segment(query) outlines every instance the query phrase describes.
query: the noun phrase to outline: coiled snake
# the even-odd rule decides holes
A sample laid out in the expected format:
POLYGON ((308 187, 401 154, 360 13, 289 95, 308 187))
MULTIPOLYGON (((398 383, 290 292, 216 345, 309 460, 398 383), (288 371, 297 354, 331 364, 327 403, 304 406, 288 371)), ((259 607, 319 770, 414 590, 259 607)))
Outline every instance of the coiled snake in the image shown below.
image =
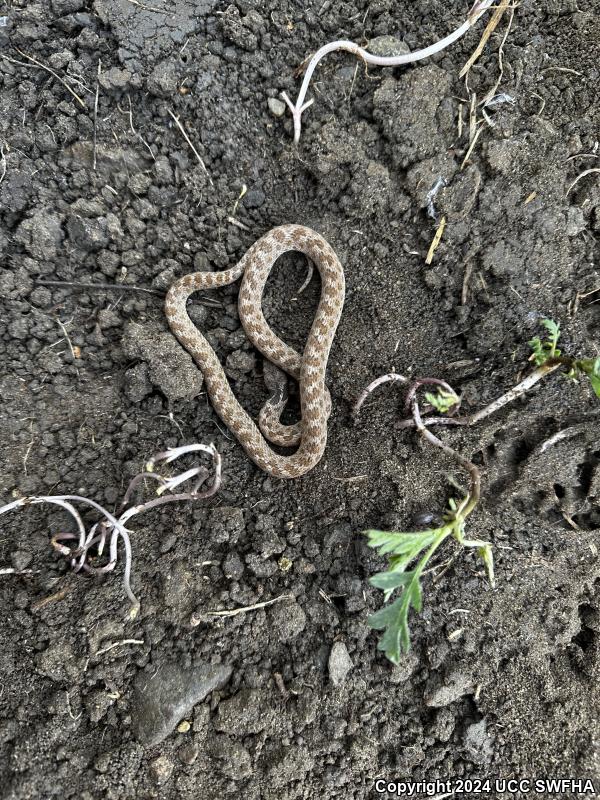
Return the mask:
POLYGON ((234 267, 218 272, 200 272, 187 275, 176 282, 167 293, 165 311, 171 331, 192 356, 202 371, 209 396, 216 412, 242 445, 248 455, 260 468, 274 477, 293 478, 303 475, 315 466, 323 455, 327 438, 327 423, 331 410, 331 401, 325 385, 325 372, 330 349, 343 307, 345 288, 343 269, 334 251, 324 238, 309 228, 297 225, 284 225, 272 229, 255 243, 234 267), (213 349, 188 316, 186 309, 187 298, 195 292, 230 284, 243 275, 238 302, 240 319, 248 338, 265 357, 298 381, 300 393, 301 421, 289 427, 280 423, 279 418, 284 402, 264 406, 256 424, 236 399, 223 369, 213 349), (261 300, 267 278, 276 260, 287 251, 299 251, 309 257, 319 270, 322 284, 320 301, 302 355, 283 342, 269 327, 263 314, 261 300), (281 445, 299 445, 293 455, 280 455, 269 446, 268 442, 281 445))

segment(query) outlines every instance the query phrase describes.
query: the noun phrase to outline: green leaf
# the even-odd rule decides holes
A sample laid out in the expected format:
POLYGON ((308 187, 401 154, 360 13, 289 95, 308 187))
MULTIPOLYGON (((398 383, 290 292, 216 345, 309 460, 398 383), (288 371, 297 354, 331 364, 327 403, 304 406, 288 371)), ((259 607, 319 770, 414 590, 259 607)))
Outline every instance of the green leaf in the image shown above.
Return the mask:
POLYGON ((422 608, 422 589, 419 578, 420 574, 417 570, 397 576, 403 579, 404 591, 392 604, 386 606, 368 618, 368 623, 371 628, 385 631, 378 644, 378 649, 383 651, 393 663, 398 664, 402 653, 410 651, 410 633, 408 625, 408 617, 411 606, 418 614, 422 608))
POLYGON ((561 351, 557 347, 558 341, 560 337, 560 325, 552 320, 548 319, 544 319, 541 324, 547 329, 549 336, 546 340, 542 341, 540 337, 536 336, 528 342, 533 351, 533 359, 537 366, 540 366, 550 359, 561 354, 561 351))
POLYGON ((488 573, 488 578, 492 588, 495 588, 495 581, 494 568, 493 553, 491 544, 487 543, 478 549, 478 553, 483 560, 488 573))
POLYGON ((550 334, 551 340, 555 343, 557 342, 560 336, 560 324, 550 319, 545 319, 541 322, 546 328, 550 334))
POLYGON ((413 574, 412 572, 394 571, 388 571, 375 574, 369 579, 369 583, 376 588, 387 591, 402 587, 409 583, 413 574))
POLYGON ((425 396, 426 400, 439 412, 443 414, 447 413, 455 406, 459 403, 459 397, 453 392, 447 390, 440 386, 435 393, 426 393, 425 396))
POLYGON ((600 375, 589 374, 588 376, 590 380, 593 390, 597 397, 600 398, 600 375))
POLYGON ((368 544, 370 548, 378 549, 379 555, 385 555, 391 553, 397 555, 405 555, 409 553, 414 553, 413 557, 430 544, 435 539, 436 531, 429 530, 421 532, 389 532, 374 530, 370 530, 365 532, 369 539, 368 544))
POLYGON ((378 649, 384 652, 387 658, 395 664, 399 663, 402 651, 408 652, 410 648, 410 636, 408 626, 408 605, 404 593, 392 603, 369 617, 367 621, 371 628, 385 631, 378 643, 378 649))
POLYGON ((422 588, 418 577, 415 577, 409 585, 407 586, 406 591, 409 597, 410 603, 416 612, 420 613, 422 609, 422 588))
POLYGON ((578 360, 574 362, 574 369, 586 374, 590 381, 593 390, 596 396, 600 398, 600 357, 594 359, 588 358, 578 360))

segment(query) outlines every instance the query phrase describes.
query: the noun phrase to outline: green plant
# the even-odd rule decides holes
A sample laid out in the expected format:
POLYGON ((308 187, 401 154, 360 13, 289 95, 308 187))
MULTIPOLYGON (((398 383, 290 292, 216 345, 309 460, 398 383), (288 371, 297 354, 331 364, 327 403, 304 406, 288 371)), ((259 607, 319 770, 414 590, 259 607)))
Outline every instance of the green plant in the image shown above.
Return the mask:
POLYGON ((542 324, 547 330, 549 334, 543 341, 538 335, 528 342, 533 351, 531 358, 538 367, 557 359, 568 368, 566 377, 575 380, 582 375, 588 376, 596 396, 600 397, 600 358, 591 358, 575 359, 563 356, 557 346, 560 335, 560 325, 550 319, 543 319, 542 324))
POLYGON ((386 603, 395 590, 401 589, 401 593, 393 603, 385 606, 369 618, 368 623, 371 628, 385 631, 378 644, 378 649, 382 650, 390 661, 398 665, 402 653, 410 650, 410 636, 408 619, 411 607, 419 614, 422 606, 422 591, 421 578, 428 563, 438 548, 447 538, 452 537, 464 548, 476 548, 487 568, 490 583, 494 586, 493 554, 490 542, 465 539, 465 520, 475 506, 467 497, 459 504, 452 500, 440 527, 420 532, 387 532, 372 530, 367 532, 369 546, 378 550, 379 555, 389 555, 388 569, 369 578, 371 585, 384 591, 384 596, 386 603), (416 561, 412 569, 407 568, 416 561))
POLYGON ((549 360, 561 355, 561 351, 557 349, 557 344, 560 337, 560 325, 552 320, 548 319, 543 319, 542 323, 550 335, 543 341, 538 335, 528 342, 533 351, 533 353, 530 359, 534 361, 537 366, 541 366, 549 360))
POLYGON ((366 532, 369 547, 377 550, 379 555, 388 557, 387 569, 370 578, 370 584, 383 591, 386 604, 395 592, 399 592, 397 598, 367 619, 370 627, 384 632, 377 646, 394 663, 398 663, 402 654, 410 649, 409 615, 411 610, 421 612, 423 594, 422 579, 428 564, 437 550, 447 539, 452 538, 463 548, 476 548, 486 567, 491 585, 495 586, 492 548, 489 542, 465 538, 466 520, 476 507, 480 497, 480 475, 477 467, 434 435, 428 428, 434 425, 473 426, 523 395, 545 377, 560 370, 571 380, 586 375, 596 395, 600 398, 600 358, 575 359, 562 354, 558 348, 560 325, 547 318, 542 322, 548 333, 544 339, 536 336, 529 343, 533 352, 530 360, 535 362, 537 368, 515 386, 482 409, 467 416, 449 416, 460 407, 460 398, 449 384, 438 379, 420 378, 410 381, 402 375, 391 373, 376 379, 360 394, 353 411, 358 413, 368 395, 376 388, 386 382, 393 381, 408 385, 405 409, 409 416, 397 425, 401 428, 415 428, 425 440, 457 461, 470 474, 471 484, 469 491, 461 501, 450 500, 448 509, 439 527, 417 532, 391 532, 372 530, 366 532), (417 401, 417 392, 423 385, 435 385, 435 391, 425 394, 426 401, 441 415, 422 419, 417 401))

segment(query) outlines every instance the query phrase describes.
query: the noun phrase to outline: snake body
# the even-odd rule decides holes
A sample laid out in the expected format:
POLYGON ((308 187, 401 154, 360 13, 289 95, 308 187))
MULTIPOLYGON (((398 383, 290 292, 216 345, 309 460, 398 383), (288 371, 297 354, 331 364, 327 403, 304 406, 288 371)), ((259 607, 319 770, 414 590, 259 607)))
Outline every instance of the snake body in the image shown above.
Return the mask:
POLYGON ((202 371, 209 396, 215 410, 246 451, 247 455, 265 472, 278 478, 296 478, 311 470, 322 457, 327 441, 327 423, 332 405, 324 382, 327 360, 343 307, 345 288, 343 269, 334 251, 324 238, 309 228, 297 225, 284 225, 272 229, 255 243, 235 266, 219 272, 197 272, 182 277, 168 290, 165 311, 170 328, 179 341, 192 356, 202 371), (277 420, 283 404, 277 404, 277 419, 273 418, 272 409, 264 408, 259 418, 260 428, 238 402, 215 352, 187 314, 186 305, 189 296, 195 292, 228 285, 243 276, 238 299, 239 316, 248 338, 264 357, 297 380, 300 392, 301 420, 294 426, 285 426, 277 420), (302 356, 283 341, 269 327, 262 311, 262 296, 267 278, 276 260, 287 251, 301 251, 315 264, 321 276, 321 296, 302 356), (292 455, 280 455, 271 448, 269 441, 275 444, 298 444, 298 449, 292 455))

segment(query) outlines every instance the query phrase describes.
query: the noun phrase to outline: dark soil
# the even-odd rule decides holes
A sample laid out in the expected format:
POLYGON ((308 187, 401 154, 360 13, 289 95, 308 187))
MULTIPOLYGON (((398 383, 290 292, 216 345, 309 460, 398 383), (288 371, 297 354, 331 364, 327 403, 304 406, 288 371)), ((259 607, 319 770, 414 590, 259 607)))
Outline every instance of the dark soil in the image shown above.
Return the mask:
MULTIPOLYGON (((443 432, 444 438, 482 467, 484 496, 468 532, 494 543, 498 587, 492 591, 478 556, 447 544, 425 582, 425 609, 412 619, 413 650, 397 668, 386 661, 366 620, 383 599, 367 580, 384 562, 366 547, 363 529, 408 529, 421 512, 441 513, 454 492, 447 474, 464 483, 460 469, 397 426, 402 407, 396 387, 384 387, 370 400, 357 426, 350 417, 351 404, 366 383, 388 370, 447 378, 461 394, 466 411, 477 409, 511 387, 527 369, 528 343, 545 315, 563 323, 563 351, 584 357, 600 354, 599 266, 600 182, 594 172, 566 192, 580 172, 598 166, 599 15, 596 0, 522 0, 504 48, 504 73, 499 88, 517 101, 494 106, 465 167, 469 124, 458 135, 458 114, 468 121, 468 93, 458 75, 486 23, 430 62, 399 70, 365 69, 347 54, 328 56, 316 73, 299 149, 291 145, 291 118, 268 99, 300 88, 293 71, 306 56, 334 37, 364 42, 391 33, 416 50, 460 25, 466 2, 290 2, 194 0, 7 0, 0 14, 0 146, 2 343, 0 469, 2 502, 27 494, 81 493, 113 509, 130 479, 153 452, 185 442, 214 442, 224 459, 224 488, 213 500, 150 512, 133 523, 134 587, 143 607, 132 623, 119 573, 97 578, 75 576, 49 546, 49 536, 71 524, 58 510, 39 507, 1 518, 0 565, 18 570, 1 578, 0 749, 2 797, 11 798, 248 798, 373 798, 375 778, 600 777, 600 559, 600 459, 597 406, 591 388, 556 376, 476 429, 443 432), (312 226, 331 242, 345 268, 349 294, 331 356, 328 381, 334 406, 325 458, 308 476, 290 483, 259 472, 217 419, 202 389, 200 374, 167 329, 160 294, 40 285, 39 281, 121 283, 163 291, 180 274, 234 264, 261 234, 287 221, 312 226), (426 214, 426 195, 440 175, 449 183, 435 203, 449 221, 431 267, 424 260, 438 224, 426 214), (208 617, 204 612, 262 603, 284 595, 294 598, 229 618, 208 617), (177 114, 209 170, 206 175, 168 112, 177 114), (26 59, 28 54, 66 80, 81 103, 53 75, 26 59), (546 450, 540 445, 566 427, 571 434, 546 450)), ((217 306, 196 297, 192 313, 217 350, 241 402, 255 415, 266 398, 261 362, 239 328, 235 285, 216 294, 217 306)), ((320 292, 317 278, 298 296, 307 266, 300 256, 281 259, 263 300, 267 317, 284 340, 301 349, 320 292)), ((504 19, 469 78, 469 89, 482 98, 498 79, 498 49, 508 21, 504 19)))

